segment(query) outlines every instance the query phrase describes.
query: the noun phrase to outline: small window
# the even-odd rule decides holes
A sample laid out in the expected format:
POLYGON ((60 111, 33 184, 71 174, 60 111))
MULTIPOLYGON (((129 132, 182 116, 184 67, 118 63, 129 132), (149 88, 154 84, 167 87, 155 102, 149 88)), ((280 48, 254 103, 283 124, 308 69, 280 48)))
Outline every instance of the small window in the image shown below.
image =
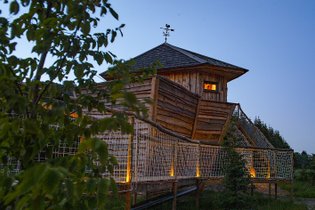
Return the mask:
POLYGON ((218 83, 213 82, 205 81, 203 87, 205 92, 206 91, 215 91, 216 92, 217 91, 218 83))

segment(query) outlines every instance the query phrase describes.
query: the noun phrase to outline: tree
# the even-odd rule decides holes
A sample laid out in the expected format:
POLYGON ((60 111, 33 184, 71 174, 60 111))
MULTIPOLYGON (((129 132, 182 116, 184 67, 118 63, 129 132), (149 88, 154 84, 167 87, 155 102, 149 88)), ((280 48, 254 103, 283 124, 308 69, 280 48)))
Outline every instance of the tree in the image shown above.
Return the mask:
MULTIPOLYGON (((0 152, 0 209, 106 209, 114 199, 109 199, 116 190, 114 180, 110 177, 103 178, 104 173, 111 173, 116 162, 115 158, 108 153, 106 144, 94 136, 108 130, 119 129, 123 132, 131 132, 132 128, 127 121, 127 116, 122 113, 115 113, 109 118, 97 120, 83 114, 87 110, 96 110, 102 113, 107 111, 106 106, 101 101, 120 102, 129 109, 143 114, 143 104, 137 101, 133 95, 124 91, 121 87, 137 78, 131 78, 126 70, 117 73, 118 67, 111 72, 121 75, 120 79, 107 86, 105 90, 99 90, 94 79, 96 72, 91 60, 97 61, 98 66, 105 62, 113 63, 115 59, 114 55, 105 48, 114 41, 117 35, 122 33, 123 24, 116 28, 97 31, 101 18, 109 13, 118 21, 118 15, 107 0, 73 0, 69 1, 59 0, 30 0, 10 1, 5 0, 1 4, 9 9, 10 17, 0 17, 0 152), (63 156, 53 153, 61 142, 74 148, 80 139, 82 140, 73 156, 63 156), (33 44, 32 50, 33 54, 27 57, 16 57, 16 49, 26 41, 33 44), (14 173, 14 169, 18 169, 19 173, 14 173), (74 119, 73 112, 77 115, 74 119)), ((123 63, 115 62, 120 67, 123 63)))
POLYGON ((272 127, 268 126, 263 121, 262 122, 258 116, 254 121, 255 126, 259 128, 269 141, 275 148, 279 148, 290 149, 290 147, 283 137, 281 136, 279 131, 278 130, 274 130, 272 127))
POLYGON ((227 155, 226 160, 224 182, 223 180, 224 189, 223 196, 221 200, 222 202, 222 207, 225 209, 250 209, 252 200, 250 196, 250 191, 251 183, 249 174, 245 166, 245 163, 241 155, 236 152, 234 148, 240 144, 241 139, 236 135, 233 119, 230 127, 225 137, 224 136, 224 141, 223 145, 225 149, 227 155))

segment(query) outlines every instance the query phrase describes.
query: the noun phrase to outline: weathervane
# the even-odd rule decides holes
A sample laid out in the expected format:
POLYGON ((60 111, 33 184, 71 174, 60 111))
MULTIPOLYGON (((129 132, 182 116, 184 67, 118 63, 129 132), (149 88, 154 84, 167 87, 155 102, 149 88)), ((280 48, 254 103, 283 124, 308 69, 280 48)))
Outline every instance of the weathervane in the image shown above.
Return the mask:
POLYGON ((165 38, 165 44, 167 41, 167 37, 170 36, 170 31, 173 31, 171 32, 176 31, 174 29, 170 28, 170 25, 166 24, 165 27, 161 27, 159 28, 165 30, 163 31, 163 35, 165 38))

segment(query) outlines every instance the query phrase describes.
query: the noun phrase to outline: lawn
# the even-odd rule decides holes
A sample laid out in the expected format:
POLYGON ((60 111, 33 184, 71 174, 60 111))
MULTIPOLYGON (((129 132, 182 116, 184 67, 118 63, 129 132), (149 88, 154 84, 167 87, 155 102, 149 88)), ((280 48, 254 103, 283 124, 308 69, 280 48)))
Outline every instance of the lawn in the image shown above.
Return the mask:
MULTIPOLYGON (((287 200, 278 200, 270 199, 265 197, 260 194, 256 194, 253 196, 253 200, 251 208, 253 210, 307 210, 306 206, 302 204, 296 204, 291 201, 287 200)), ((204 191, 200 199, 200 210, 224 210, 218 206, 220 206, 220 197, 225 195, 219 192, 208 191, 204 191)), ((177 209, 182 210, 192 210, 196 209, 195 201, 195 197, 192 195, 188 196, 185 196, 178 199, 177 204, 177 209)), ((155 207, 149 209, 151 210, 167 210, 171 209, 172 202, 169 202, 162 205, 155 207)))

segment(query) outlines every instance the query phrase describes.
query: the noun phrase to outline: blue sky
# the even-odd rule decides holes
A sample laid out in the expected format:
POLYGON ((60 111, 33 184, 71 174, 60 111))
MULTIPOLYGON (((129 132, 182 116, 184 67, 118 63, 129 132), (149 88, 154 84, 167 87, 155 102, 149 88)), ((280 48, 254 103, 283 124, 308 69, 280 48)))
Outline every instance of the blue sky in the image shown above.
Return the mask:
MULTIPOLYGON (((109 48, 118 58, 127 59, 134 57, 164 42, 160 27, 169 23, 175 30, 169 39, 170 44, 234 64, 249 69, 248 73, 229 83, 228 101, 240 103, 243 109, 252 120, 257 116, 269 125, 278 130, 295 151, 305 150, 309 153, 315 153, 315 90, 314 86, 315 70, 315 0, 309 0, 197 0, 193 1, 181 0, 160 0, 156 1, 140 0, 127 1, 116 0, 111 2, 113 7, 120 14, 120 22, 115 22, 109 15, 102 19, 102 23, 97 30, 105 30, 110 27, 115 27, 125 22, 124 36, 118 38, 109 48)), ((22 57, 30 55, 25 51, 31 51, 31 44, 22 41, 22 44, 16 53, 22 57)), ((95 66, 99 73, 105 71, 109 65, 95 66)))
MULTIPOLYGON (((228 100, 232 102, 239 102, 249 117, 253 119, 258 116, 269 125, 278 130, 295 151, 305 150, 309 153, 315 153, 315 95, 314 90, 315 64, 315 1, 292 0, 220 0, 216 1, 206 0, 187 1, 183 0, 164 0, 154 1, 140 0, 128 1, 116 0, 111 3, 120 16, 120 22, 126 24, 124 31, 124 37, 118 39, 109 49, 120 58, 127 59, 134 57, 160 44, 164 41, 160 27, 168 23, 176 30, 168 40, 171 44, 240 66, 250 70, 247 74, 229 83, 229 91, 228 100)), ((112 26, 112 22, 105 19, 102 27, 112 26)), ((106 65, 98 68, 99 72, 105 71, 106 65)))

